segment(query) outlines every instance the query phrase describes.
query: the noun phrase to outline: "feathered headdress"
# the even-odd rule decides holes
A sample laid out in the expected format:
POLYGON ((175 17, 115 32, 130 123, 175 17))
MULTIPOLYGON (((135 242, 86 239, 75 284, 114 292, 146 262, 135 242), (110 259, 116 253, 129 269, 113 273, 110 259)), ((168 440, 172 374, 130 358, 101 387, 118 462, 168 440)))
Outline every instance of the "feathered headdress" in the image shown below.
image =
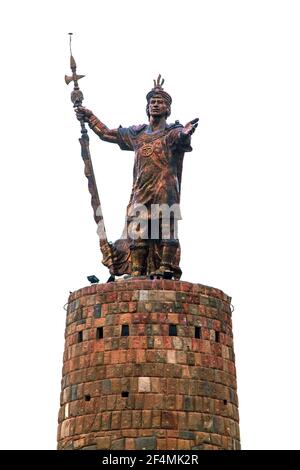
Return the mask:
POLYGON ((161 95, 169 106, 170 106, 172 102, 172 98, 171 97, 162 87, 162 86, 164 83, 164 79, 161 80, 161 76, 160 73, 157 79, 158 80, 154 80, 154 87, 146 96, 147 101, 149 104, 150 99, 155 95, 161 95))

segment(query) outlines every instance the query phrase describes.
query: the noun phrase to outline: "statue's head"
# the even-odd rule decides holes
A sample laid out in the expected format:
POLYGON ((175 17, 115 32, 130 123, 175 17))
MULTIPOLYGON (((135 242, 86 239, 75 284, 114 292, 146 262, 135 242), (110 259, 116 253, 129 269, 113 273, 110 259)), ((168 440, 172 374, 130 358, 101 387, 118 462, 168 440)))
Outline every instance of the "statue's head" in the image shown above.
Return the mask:
POLYGON ((146 112, 149 119, 150 119, 150 116, 159 116, 164 115, 166 118, 170 116, 171 112, 171 108, 172 98, 168 93, 163 90, 162 86, 164 82, 164 78, 160 83, 161 75, 159 75, 157 80, 154 80, 154 88, 146 95, 147 103, 146 112))

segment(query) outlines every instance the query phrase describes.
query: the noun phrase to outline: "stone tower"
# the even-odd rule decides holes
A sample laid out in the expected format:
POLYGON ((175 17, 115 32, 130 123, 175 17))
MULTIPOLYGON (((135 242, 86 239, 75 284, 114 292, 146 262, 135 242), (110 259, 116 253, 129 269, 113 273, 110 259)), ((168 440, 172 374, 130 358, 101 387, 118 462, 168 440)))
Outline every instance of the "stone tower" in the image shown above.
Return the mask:
POLYGON ((238 414, 238 406, 230 303, 231 299, 219 289, 181 281, 132 278, 131 279, 86 287, 71 294, 68 303, 62 385, 58 432, 58 449, 96 449, 157 450, 240 449, 238 414))

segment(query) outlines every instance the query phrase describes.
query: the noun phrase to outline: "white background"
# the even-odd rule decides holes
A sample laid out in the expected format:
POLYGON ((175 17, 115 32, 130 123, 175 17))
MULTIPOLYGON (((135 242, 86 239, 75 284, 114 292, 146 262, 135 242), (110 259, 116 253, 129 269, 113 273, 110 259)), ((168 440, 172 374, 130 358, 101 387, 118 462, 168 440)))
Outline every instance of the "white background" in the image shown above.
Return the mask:
MULTIPOLYGON (((69 97, 72 88, 64 84, 64 74, 69 72, 68 31, 74 32, 73 51, 80 73, 88 75, 80 83, 85 95, 85 103, 110 127, 125 126, 146 122, 145 98, 159 72, 166 79, 165 88, 173 97, 171 122, 178 118, 183 124, 195 117, 200 117, 200 125, 193 137, 193 152, 186 155, 183 174, 182 205, 183 220, 179 228, 182 251, 183 279, 220 288, 232 297, 242 443, 243 449, 299 449, 299 265, 299 223, 300 27, 300 3, 288 0, 127 1, 74 1, 50 2, 12 0, 2 4, 0 36, 1 94, 1 285, 1 428, 0 446, 4 449, 55 449, 64 335, 65 312, 63 308, 69 293, 88 284, 85 276, 95 273, 104 283, 109 275, 101 265, 98 244, 78 142, 79 130, 69 97)), ((120 236, 132 181, 133 154, 103 142, 91 134, 91 150, 109 238, 113 240, 120 236)))

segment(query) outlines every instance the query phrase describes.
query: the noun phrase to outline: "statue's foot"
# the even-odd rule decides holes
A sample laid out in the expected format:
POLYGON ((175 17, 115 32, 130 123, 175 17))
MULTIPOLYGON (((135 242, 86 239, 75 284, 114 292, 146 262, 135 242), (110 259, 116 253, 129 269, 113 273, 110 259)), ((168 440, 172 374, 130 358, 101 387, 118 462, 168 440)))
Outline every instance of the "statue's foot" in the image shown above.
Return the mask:
POLYGON ((160 278, 167 279, 172 279, 174 275, 174 272, 168 268, 163 266, 162 266, 157 270, 155 271, 150 274, 150 278, 153 279, 157 278, 160 279, 160 278))

